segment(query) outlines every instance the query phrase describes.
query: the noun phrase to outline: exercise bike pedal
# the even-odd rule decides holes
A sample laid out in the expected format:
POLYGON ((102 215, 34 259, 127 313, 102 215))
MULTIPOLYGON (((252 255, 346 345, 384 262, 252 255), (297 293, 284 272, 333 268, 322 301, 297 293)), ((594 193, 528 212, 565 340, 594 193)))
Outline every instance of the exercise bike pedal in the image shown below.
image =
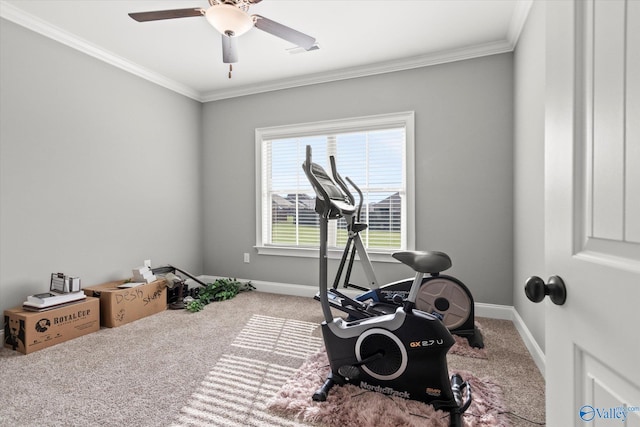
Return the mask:
POLYGON ((348 381, 351 380, 357 380, 360 376, 361 370, 357 367, 359 366, 349 365, 344 365, 340 367, 339 366, 338 373, 340 375, 348 381))
POLYGON ((464 381, 459 374, 454 374, 451 378, 451 386, 455 401, 458 407, 457 410, 462 415, 469 407, 471 403, 472 399, 472 394, 471 387, 468 381, 464 381), (464 395, 466 390, 466 396, 464 395))

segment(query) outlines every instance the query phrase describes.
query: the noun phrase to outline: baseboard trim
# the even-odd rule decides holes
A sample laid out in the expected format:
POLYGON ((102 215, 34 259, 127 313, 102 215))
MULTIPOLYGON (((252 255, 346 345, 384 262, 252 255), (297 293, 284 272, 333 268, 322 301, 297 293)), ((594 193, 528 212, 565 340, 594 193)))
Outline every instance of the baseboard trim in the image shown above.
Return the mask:
POLYGON ((535 339, 527 327, 524 321, 517 311, 514 306, 509 306, 481 303, 475 303, 475 314, 479 317, 485 317, 494 319, 509 320, 513 323, 524 343, 533 360, 543 377, 545 377, 545 355, 535 339))
MULTIPOLYGON (((543 377, 545 374, 545 357, 544 353, 533 337, 523 320, 513 306, 482 303, 475 303, 475 316, 512 321, 515 327, 543 377)), ((317 288, 304 285, 240 279, 236 279, 245 282, 250 281, 257 291, 270 293, 313 298, 317 292, 317 288)), ((217 276, 204 275, 198 277, 203 281, 208 282, 212 282, 221 277, 217 276)), ((342 291, 350 296, 354 296, 360 293, 360 291, 347 289, 342 291)))
POLYGON ((545 379, 545 371, 546 361, 544 353, 527 327, 524 321, 515 308, 511 307, 513 315, 512 321, 514 324, 531 356, 543 377, 545 379))
POLYGON ((475 315, 479 317, 485 317, 495 319, 505 320, 509 320, 513 321, 513 307, 511 306, 483 303, 475 303, 475 315))

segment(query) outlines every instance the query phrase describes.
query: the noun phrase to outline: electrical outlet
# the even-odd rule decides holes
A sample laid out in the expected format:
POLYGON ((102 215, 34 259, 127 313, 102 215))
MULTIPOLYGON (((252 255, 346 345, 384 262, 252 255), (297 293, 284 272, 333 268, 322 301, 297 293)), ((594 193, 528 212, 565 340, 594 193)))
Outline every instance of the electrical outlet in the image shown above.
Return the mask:
POLYGON ((246 263, 250 263, 250 254, 248 253, 244 253, 244 262, 246 263))

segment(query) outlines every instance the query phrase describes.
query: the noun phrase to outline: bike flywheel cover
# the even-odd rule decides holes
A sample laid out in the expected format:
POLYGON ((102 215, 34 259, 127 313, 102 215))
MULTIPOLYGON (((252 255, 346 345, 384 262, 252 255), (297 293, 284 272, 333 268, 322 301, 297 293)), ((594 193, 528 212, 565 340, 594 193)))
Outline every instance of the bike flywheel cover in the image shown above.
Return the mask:
POLYGON ((371 376, 377 379, 386 381, 393 380, 399 377, 405 372, 408 361, 408 356, 404 345, 398 337, 390 331, 380 328, 372 328, 364 332, 359 336, 355 346, 356 357, 359 362, 366 358, 379 352, 383 354, 382 358, 366 363, 361 366, 362 370, 371 376))
POLYGON ((456 282, 448 278, 436 277, 423 283, 420 287, 416 301, 416 308, 427 313, 434 314, 442 318, 442 323, 450 330, 454 330, 464 324, 472 313, 472 302, 470 298, 463 288, 456 282))

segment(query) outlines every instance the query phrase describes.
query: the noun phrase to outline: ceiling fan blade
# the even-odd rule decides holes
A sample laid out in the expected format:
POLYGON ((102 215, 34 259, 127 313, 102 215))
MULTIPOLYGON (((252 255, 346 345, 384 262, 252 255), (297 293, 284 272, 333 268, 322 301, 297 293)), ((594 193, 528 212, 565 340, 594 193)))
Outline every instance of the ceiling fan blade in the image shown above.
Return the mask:
POLYGON ((266 32, 295 44, 307 50, 312 49, 316 41, 316 39, 284 25, 259 15, 253 15, 255 18, 255 26, 259 29, 266 32))
POLYGON ((234 63, 238 62, 237 41, 236 37, 222 34, 221 36, 222 40, 223 62, 226 63, 234 63))
POLYGON ((128 15, 133 19, 139 22, 143 22, 160 20, 169 19, 190 17, 203 16, 205 12, 205 10, 201 8, 191 8, 189 9, 178 9, 157 11, 130 13, 128 15))

